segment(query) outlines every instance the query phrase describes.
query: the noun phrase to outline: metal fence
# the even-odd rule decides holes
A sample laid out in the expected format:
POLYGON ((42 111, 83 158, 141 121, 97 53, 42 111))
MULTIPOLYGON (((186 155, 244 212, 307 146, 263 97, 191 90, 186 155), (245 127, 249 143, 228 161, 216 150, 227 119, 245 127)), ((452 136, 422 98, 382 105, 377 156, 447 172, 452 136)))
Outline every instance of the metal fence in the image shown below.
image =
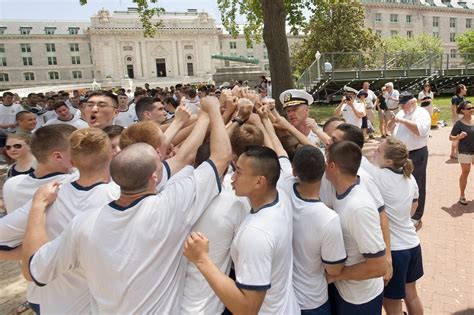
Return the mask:
POLYGON ((474 75, 474 54, 459 54, 455 55, 445 54, 407 53, 389 53, 385 52, 375 53, 341 53, 323 53, 319 59, 314 61, 303 73, 297 81, 296 87, 307 90, 323 81, 331 80, 374 79, 398 77, 418 77, 429 76, 435 73, 439 73, 445 75, 474 75))

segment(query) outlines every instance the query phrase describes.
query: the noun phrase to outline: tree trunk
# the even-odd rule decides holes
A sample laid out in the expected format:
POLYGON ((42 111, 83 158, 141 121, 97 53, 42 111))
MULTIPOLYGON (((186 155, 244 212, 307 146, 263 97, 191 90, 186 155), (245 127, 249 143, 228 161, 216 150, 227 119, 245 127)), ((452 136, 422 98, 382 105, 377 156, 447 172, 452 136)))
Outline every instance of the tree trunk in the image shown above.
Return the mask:
POLYGON ((277 110, 282 111, 282 105, 279 100, 280 93, 288 89, 294 88, 294 82, 292 76, 290 65, 290 60, 288 43, 286 33, 286 22, 287 12, 284 4, 284 0, 262 0, 263 22, 264 20, 263 35, 264 42, 267 48, 269 61, 272 87, 272 96, 276 101, 277 110))

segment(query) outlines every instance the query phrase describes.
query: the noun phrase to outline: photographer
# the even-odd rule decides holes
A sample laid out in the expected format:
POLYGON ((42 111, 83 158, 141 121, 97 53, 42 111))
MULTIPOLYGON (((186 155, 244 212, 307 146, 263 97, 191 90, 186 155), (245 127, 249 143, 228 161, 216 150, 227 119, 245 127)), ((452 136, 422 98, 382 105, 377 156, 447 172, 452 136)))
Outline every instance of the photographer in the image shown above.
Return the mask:
POLYGON ((336 107, 335 112, 335 116, 342 116, 347 123, 354 125, 360 128, 362 127, 362 119, 366 114, 365 109, 365 105, 356 101, 356 96, 358 91, 350 87, 344 86, 344 95, 342 99, 340 104, 336 107))

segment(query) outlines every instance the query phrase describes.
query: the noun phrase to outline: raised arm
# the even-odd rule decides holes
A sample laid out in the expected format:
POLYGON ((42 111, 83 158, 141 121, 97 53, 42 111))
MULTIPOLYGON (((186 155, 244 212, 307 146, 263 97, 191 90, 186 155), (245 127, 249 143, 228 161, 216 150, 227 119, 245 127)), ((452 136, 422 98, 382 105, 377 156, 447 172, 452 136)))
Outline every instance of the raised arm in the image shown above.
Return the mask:
POLYGON ((175 117, 174 117, 173 121, 164 133, 165 137, 165 143, 167 147, 173 142, 173 140, 178 133, 185 125, 189 120, 191 116, 191 111, 188 107, 184 106, 178 106, 175 113, 175 117))

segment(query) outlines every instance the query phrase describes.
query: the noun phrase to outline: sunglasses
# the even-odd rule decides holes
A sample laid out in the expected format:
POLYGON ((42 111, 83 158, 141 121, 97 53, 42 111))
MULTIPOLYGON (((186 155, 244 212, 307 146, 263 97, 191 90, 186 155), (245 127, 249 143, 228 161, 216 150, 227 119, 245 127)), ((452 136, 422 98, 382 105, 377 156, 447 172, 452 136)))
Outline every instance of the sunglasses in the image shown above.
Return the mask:
POLYGON ((22 144, 15 144, 11 145, 7 145, 5 146, 6 150, 11 150, 13 148, 17 149, 21 149, 22 148, 22 144))
POLYGON ((474 107, 468 107, 464 108, 464 110, 473 110, 474 108, 474 107))

